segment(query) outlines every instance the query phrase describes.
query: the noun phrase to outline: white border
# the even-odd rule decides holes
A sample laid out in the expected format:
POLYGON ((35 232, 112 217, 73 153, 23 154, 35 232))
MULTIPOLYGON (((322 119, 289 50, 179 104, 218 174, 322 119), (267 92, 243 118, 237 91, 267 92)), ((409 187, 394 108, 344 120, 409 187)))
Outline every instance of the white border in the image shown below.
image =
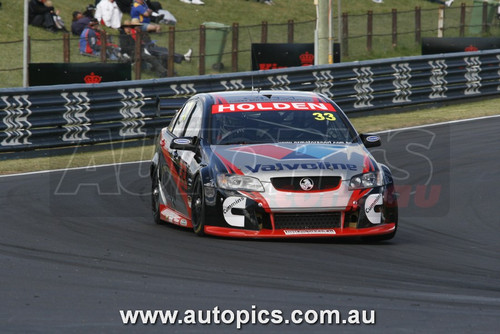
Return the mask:
MULTIPOLYGON (((97 165, 82 167, 76 167, 59 169, 51 170, 28 172, 24 173, 10 174, 0 175, 0 178, 41 174, 55 172, 75 170, 80 170, 90 168, 95 168, 116 166, 148 162, 151 160, 141 160, 143 161, 138 161, 119 163, 109 164, 97 165)), ((485 116, 473 118, 465 119, 443 122, 421 125, 414 126, 394 129, 378 131, 379 132, 372 132, 375 134, 380 134, 387 133, 395 131, 403 131, 422 128, 429 127, 451 124, 463 123, 466 122, 500 117, 500 115, 491 115, 489 116, 485 116)))

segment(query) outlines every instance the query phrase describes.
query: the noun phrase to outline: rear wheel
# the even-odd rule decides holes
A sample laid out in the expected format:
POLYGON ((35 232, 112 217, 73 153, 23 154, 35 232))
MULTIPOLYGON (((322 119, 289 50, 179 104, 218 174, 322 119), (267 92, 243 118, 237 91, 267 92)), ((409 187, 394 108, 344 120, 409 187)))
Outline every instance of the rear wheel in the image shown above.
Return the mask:
POLYGON ((193 188, 191 200, 191 213, 193 229, 196 234, 200 236, 204 235, 205 217, 205 204, 203 188, 202 184, 199 178, 195 182, 193 188))
POLYGON ((164 224, 160 217, 160 187, 159 172, 158 168, 156 168, 153 173, 152 180, 152 190, 151 194, 152 210, 154 222, 157 224, 164 224))

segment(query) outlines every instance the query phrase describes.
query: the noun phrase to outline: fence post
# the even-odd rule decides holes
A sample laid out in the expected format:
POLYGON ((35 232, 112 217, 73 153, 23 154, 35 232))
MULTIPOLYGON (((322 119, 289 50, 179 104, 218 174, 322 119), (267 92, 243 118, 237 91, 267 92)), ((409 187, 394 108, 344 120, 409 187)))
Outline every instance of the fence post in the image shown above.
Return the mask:
POLYGON ((294 20, 288 20, 288 43, 293 43, 294 39, 294 20))
POLYGON ((420 43, 421 41, 421 8, 420 6, 416 6, 415 9, 415 41, 416 43, 420 43))
POLYGON ((488 6, 488 2, 483 2, 482 15, 482 34, 484 34, 486 33, 488 29, 487 28, 487 20, 488 6))
POLYGON ((101 33, 100 34, 101 45, 100 56, 101 62, 106 63, 107 61, 107 37, 105 29, 99 32, 101 33))
POLYGON ((466 9, 466 5, 465 3, 461 3, 460 22, 460 26, 459 35, 460 37, 464 37, 465 35, 465 27, 466 9))
POLYGON ((134 70, 135 80, 140 80, 141 78, 142 62, 141 50, 142 40, 142 31, 140 27, 137 27, 136 29, 135 27, 136 33, 135 51, 134 58, 135 59, 134 70))
POLYGON ((70 45, 69 32, 68 34, 67 32, 63 34, 63 59, 64 63, 70 63, 70 45))
POLYGON ((372 47, 373 27, 373 11, 371 10, 369 10, 367 14, 367 51, 370 52, 372 51, 372 47))
POLYGON ((342 55, 344 56, 348 56, 349 52, 348 51, 348 33, 349 35, 348 28, 348 13, 344 12, 343 14, 342 12, 342 44, 342 55))
POLYGON ((28 36, 28 41, 27 45, 28 44, 27 48, 28 48, 27 52, 28 56, 27 62, 30 63, 31 61, 31 36, 28 36))
POLYGON ((444 37, 444 25, 445 9, 444 5, 440 5, 438 9, 438 32, 437 37, 440 38, 444 37))
POLYGON ((392 46, 393 48, 397 46, 397 9, 392 8, 392 46))
POLYGON ((239 24, 237 23, 233 23, 232 30, 232 71, 237 73, 238 69, 238 51, 239 31, 239 24))
POLYGON ((199 60, 199 75, 204 75, 205 73, 205 64, 206 44, 206 28, 204 25, 200 25, 200 30, 199 47, 199 51, 200 55, 199 60))
POLYGON ((169 38, 168 43, 169 47, 168 48, 167 71, 167 76, 169 77, 173 77, 174 75, 174 64, 175 44, 175 29, 174 25, 169 27, 168 36, 169 38))
POLYGON ((262 21, 261 28, 261 43, 265 44, 266 42, 267 44, 268 36, 268 22, 266 21, 262 21))

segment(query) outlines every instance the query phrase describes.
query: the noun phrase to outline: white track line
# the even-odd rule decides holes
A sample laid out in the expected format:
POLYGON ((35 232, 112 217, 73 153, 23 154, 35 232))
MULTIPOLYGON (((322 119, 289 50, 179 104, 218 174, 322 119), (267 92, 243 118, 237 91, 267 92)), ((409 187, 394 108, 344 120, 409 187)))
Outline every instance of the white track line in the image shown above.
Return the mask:
MULTIPOLYGON (((142 163, 149 162, 149 160, 145 160, 141 161, 127 162, 122 163, 108 164, 98 165, 82 167, 78 167, 59 169, 42 171, 28 172, 24 173, 12 174, 0 175, 0 178, 31 175, 40 174, 73 170, 80 170, 90 168, 95 168, 115 166, 142 163)), ((386 130, 375 132, 373 133, 377 134, 381 134, 396 131, 405 131, 415 129, 437 126, 449 124, 454 124, 467 122, 486 119, 500 117, 500 115, 493 115, 489 116, 485 116, 473 118, 458 120, 436 123, 414 126, 395 129, 386 130)))
POLYGON ((500 117, 500 115, 492 115, 488 116, 485 116, 473 118, 465 119, 436 123, 421 125, 407 127, 395 129, 385 130, 379 131, 373 133, 380 134, 387 133, 395 131, 403 131, 422 128, 429 127, 451 124, 453 124, 462 123, 472 121, 481 120, 491 118, 495 118, 500 117))

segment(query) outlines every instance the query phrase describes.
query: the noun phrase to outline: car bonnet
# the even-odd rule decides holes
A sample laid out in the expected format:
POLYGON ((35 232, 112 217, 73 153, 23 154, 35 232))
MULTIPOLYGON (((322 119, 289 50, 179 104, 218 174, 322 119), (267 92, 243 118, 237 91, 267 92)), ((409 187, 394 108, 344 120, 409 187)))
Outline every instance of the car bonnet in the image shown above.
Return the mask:
POLYGON ((365 148, 356 142, 349 144, 266 144, 244 145, 212 145, 211 148, 215 155, 225 166, 228 172, 256 177, 265 182, 269 182, 271 177, 298 176, 339 176, 344 180, 348 180, 353 176, 368 171, 378 170, 378 166, 365 148))

